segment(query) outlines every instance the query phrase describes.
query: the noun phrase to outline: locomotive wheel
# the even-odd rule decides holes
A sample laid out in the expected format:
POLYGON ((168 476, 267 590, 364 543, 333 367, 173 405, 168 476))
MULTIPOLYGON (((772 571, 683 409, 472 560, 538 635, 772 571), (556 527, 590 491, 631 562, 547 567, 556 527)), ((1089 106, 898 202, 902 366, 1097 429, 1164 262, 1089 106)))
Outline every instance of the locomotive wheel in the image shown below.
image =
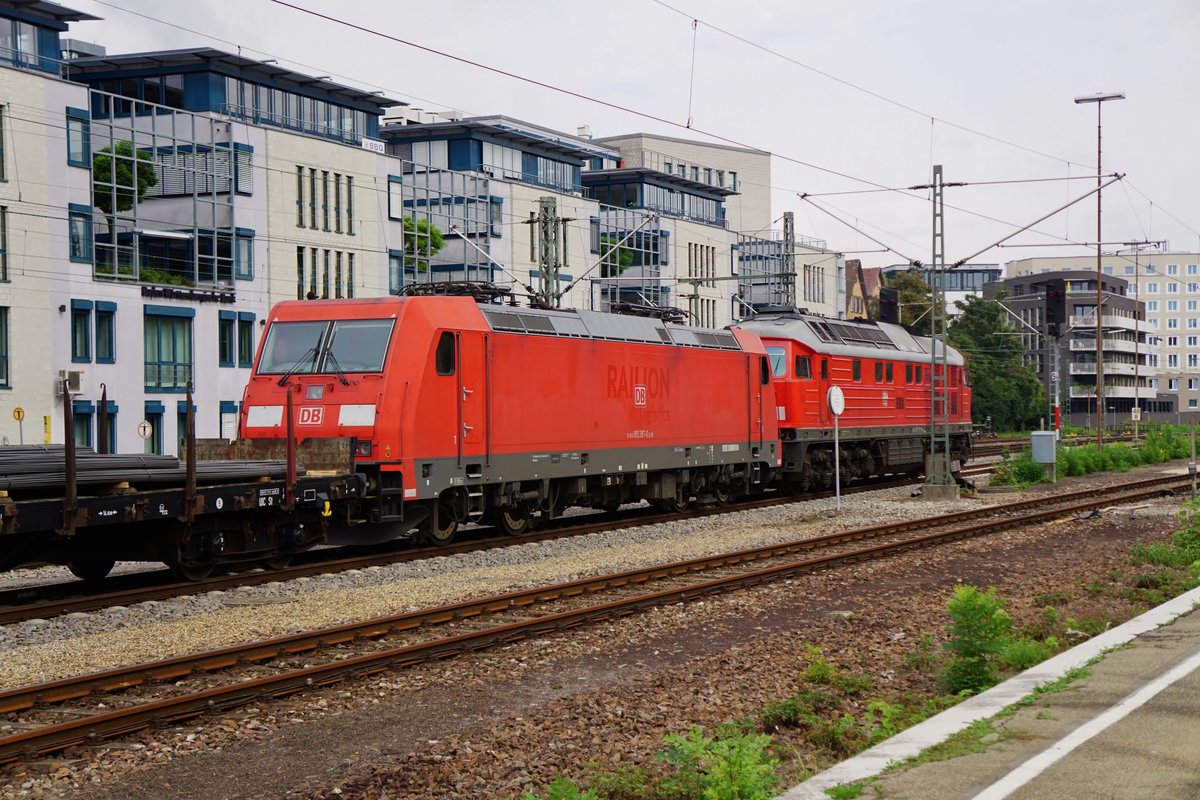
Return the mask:
POLYGON ((673 498, 661 499, 657 501, 658 508, 668 513, 681 513, 687 510, 690 503, 690 498, 685 494, 680 494, 673 498))
POLYGON ((210 563, 188 564, 177 563, 168 565, 173 573, 183 581, 192 582, 202 581, 210 576, 213 572, 216 566, 215 562, 208 562, 210 563))
POLYGON ((526 509, 514 509, 506 508, 495 512, 494 519, 495 524, 506 534, 512 536, 518 536, 528 531, 531 526, 531 518, 526 509))
POLYGON ((115 564, 115 559, 95 558, 81 558, 70 561, 67 566, 71 573, 82 580, 91 582, 100 581, 109 574, 115 564))
POLYGON ((730 504, 732 500, 731 494, 728 487, 714 486, 713 491, 713 495, 716 505, 721 506, 726 506, 730 504))
POLYGON ((438 546, 446 545, 454 541, 458 528, 458 522, 447 513, 438 513, 436 516, 440 522, 435 524, 433 515, 428 517, 418 525, 414 537, 417 543, 438 546))

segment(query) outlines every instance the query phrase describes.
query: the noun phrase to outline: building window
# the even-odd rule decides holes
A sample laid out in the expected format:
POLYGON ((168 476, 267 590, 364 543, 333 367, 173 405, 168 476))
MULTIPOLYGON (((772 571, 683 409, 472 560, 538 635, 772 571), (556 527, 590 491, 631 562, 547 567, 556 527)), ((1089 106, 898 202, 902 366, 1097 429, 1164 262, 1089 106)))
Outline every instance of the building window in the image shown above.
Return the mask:
POLYGON ((342 233, 342 218, 341 214, 342 206, 342 175, 338 173, 334 173, 334 224, 335 232, 342 233))
POLYGON ((93 302, 84 300, 71 300, 71 338, 72 362, 79 363, 91 363, 91 331, 93 302))
POLYGON ((1188 378, 1188 390, 1196 390, 1200 384, 1200 379, 1192 378, 1188 378))
POLYGON ((297 218, 297 227, 301 228, 305 227, 305 201, 304 197, 305 181, 305 168, 302 166, 297 166, 296 196, 297 218))
POLYGON ((76 204, 70 204, 68 216, 69 234, 69 258, 71 262, 92 263, 93 245, 92 212, 91 207, 86 207, 76 204))
POLYGON ((354 298, 354 279, 355 253, 347 253, 346 293, 347 298, 354 298))
POLYGON ((237 341, 238 363, 239 367, 247 368, 252 366, 254 351, 254 328, 255 318, 254 314, 239 311, 237 325, 237 341))
POLYGON ((345 212, 346 220, 346 233, 349 235, 354 235, 353 202, 353 176, 346 176, 345 212))
POLYGON ((9 280, 7 246, 7 207, 0 206, 0 282, 6 282, 9 280))
POLYGON ((67 159, 69 165, 84 168, 90 168, 90 116, 87 110, 68 108, 66 122, 67 144, 67 159))
POLYGON ((218 354, 220 367, 234 367, 235 333, 236 313, 231 311, 220 311, 218 323, 218 354))
POLYGON ((148 307, 144 319, 144 385, 147 392, 179 392, 185 390, 192 377, 192 334, 193 310, 173 307, 148 307))
POLYGON ((9 307, 0 307, 0 388, 11 388, 9 361, 9 307))
POLYGON ((318 227, 317 204, 316 200, 317 190, 317 170, 314 168, 309 168, 309 197, 308 201, 309 209, 309 227, 315 229, 318 227))
POLYGON ((1179 268, 1177 264, 1168 264, 1166 270, 1166 274, 1170 276, 1179 275, 1179 268))
POLYGON ((96 363, 115 363, 115 323, 116 303, 100 301, 95 303, 95 357, 96 363))
POLYGON ((389 294, 396 295, 400 294, 405 282, 404 255, 403 251, 393 250, 389 250, 388 259, 388 286, 389 294))
POLYGON ((1158 286, 1157 282, 1149 282, 1146 286, 1146 291, 1149 293, 1158 293, 1158 286))
POLYGON ((1178 293, 1178 284, 1173 282, 1167 284, 1166 290, 1168 294, 1173 294, 1178 293))
POLYGON ((305 247, 301 246, 297 246, 296 258, 297 278, 297 290, 296 299, 305 299, 305 275, 304 271, 305 259, 305 247))
POLYGON ((1168 380, 1168 391, 1178 391, 1178 379, 1172 378, 1168 380))
POLYGON ((1147 301, 1147 311, 1155 312, 1158 311, 1158 301, 1147 301))
POLYGON ((73 434, 76 446, 87 447, 92 447, 92 422, 94 407, 89 401, 75 401, 73 412, 73 434))
POLYGON ((234 251, 233 255, 234 261, 234 277, 243 280, 252 280, 254 276, 253 259, 253 237, 245 235, 239 232, 233 242, 234 251))
POLYGON ((4 107, 0 105, 0 182, 6 181, 5 152, 4 143, 5 145, 5 122, 4 107))
POLYGON ((327 171, 322 171, 322 203, 321 207, 323 224, 322 229, 327 232, 331 230, 330 225, 330 173, 327 171))

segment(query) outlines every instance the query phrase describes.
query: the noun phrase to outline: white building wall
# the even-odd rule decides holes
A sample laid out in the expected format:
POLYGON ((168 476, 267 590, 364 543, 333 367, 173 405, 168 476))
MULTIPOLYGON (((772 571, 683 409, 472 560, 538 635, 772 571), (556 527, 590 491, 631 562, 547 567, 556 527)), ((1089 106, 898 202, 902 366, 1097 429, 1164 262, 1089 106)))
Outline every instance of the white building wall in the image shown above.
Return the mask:
POLYGON ((734 231, 765 235, 772 223, 770 190, 771 182, 770 153, 716 144, 709 144, 653 134, 638 134, 598 138, 596 143, 620 149, 626 167, 645 167, 664 170, 664 155, 670 162, 676 175, 679 163, 686 165, 688 178, 692 177, 692 166, 699 166, 702 183, 705 167, 725 173, 724 188, 735 189, 739 194, 725 198, 727 226, 734 231))
POLYGON ((65 130, 67 107, 87 108, 87 88, 38 72, 0 67, 0 102, 3 106, 5 181, 0 181, 0 206, 6 207, 8 282, 0 283, 0 306, 9 308, 9 388, 0 389, 0 436, 12 443, 43 443, 43 419, 50 421, 51 441, 62 442, 62 402, 54 390, 58 370, 72 367, 55 357, 69 336, 69 320, 56 310, 74 281, 68 257, 67 210, 69 203, 90 204, 90 171, 68 166, 65 130), (19 406, 25 413, 23 425, 14 419, 13 412, 19 406))

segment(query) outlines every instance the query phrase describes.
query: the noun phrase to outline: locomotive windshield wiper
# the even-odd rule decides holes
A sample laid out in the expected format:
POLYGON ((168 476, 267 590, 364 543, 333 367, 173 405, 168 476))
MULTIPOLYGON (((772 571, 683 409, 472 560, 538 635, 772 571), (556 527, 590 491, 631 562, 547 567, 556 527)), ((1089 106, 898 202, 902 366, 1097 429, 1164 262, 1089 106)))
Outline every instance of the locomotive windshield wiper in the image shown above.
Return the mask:
POLYGON ((331 348, 327 348, 325 352, 325 357, 327 361, 332 363, 336 371, 337 376, 342 385, 346 386, 350 386, 351 382, 346 376, 337 358, 333 353, 331 348))
POLYGON ((284 386, 290 378, 307 362, 315 359, 318 352, 318 347, 314 346, 303 355, 281 376, 277 382, 277 386, 284 386))

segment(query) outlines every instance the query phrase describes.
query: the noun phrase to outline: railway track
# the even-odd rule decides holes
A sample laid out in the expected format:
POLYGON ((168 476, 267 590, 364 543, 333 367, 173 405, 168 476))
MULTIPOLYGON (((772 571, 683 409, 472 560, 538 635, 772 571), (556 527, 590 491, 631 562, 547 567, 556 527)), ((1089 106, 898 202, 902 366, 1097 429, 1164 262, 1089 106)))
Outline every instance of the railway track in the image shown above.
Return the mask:
MULTIPOLYGON (((568 520, 518 536, 494 535, 488 528, 480 528, 470 537, 447 546, 410 546, 405 539, 375 548, 339 548, 335 551, 310 551, 299 556, 297 563, 279 569, 218 575, 199 581, 179 582, 169 570, 156 570, 111 578, 96 592, 82 582, 60 583, 0 592, 0 626, 35 619, 49 619, 71 613, 93 611, 109 607, 262 584, 349 570, 407 562, 421 559, 607 531, 615 528, 648 525, 833 496, 833 491, 802 496, 771 495, 722 506, 702 506, 678 513, 648 513, 642 508, 602 515, 592 515, 583 522, 568 520)), ((845 488, 843 495, 909 485, 911 480, 888 478, 845 488)))
POLYGON ((928 518, 893 523, 512 592, 345 625, 13 689, 0 692, 0 712, 8 714, 19 732, 0 738, 0 764, 52 752, 263 700, 284 696, 382 670, 433 661, 586 624, 615 619, 646 610, 905 551, 1150 498, 1189 485, 1187 476, 1168 476, 1137 482, 1099 498, 1092 489, 928 518))

